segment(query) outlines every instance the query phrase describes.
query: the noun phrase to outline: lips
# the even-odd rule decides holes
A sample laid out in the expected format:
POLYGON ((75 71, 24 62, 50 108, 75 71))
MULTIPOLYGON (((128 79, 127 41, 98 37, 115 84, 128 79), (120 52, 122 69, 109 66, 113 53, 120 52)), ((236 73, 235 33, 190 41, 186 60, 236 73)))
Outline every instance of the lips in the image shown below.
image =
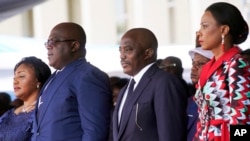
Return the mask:
POLYGON ((21 89, 20 87, 14 87, 14 92, 15 92, 21 89))
POLYGON ((191 74, 191 78, 197 78, 197 75, 193 74, 191 74))
POLYGON ((53 56, 53 53, 48 53, 48 55, 47 53, 48 57, 53 56))
POLYGON ((121 61, 121 66, 124 68, 128 66, 129 64, 129 63, 125 61, 121 61))
POLYGON ((53 55, 53 53, 48 53, 47 55, 49 60, 53 55))

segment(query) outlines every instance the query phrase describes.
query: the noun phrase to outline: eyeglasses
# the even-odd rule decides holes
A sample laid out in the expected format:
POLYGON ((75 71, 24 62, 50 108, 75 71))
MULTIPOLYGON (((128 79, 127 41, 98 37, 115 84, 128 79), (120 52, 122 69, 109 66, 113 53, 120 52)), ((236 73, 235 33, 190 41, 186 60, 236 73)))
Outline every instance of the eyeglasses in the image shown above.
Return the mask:
POLYGON ((55 46, 57 44, 55 43, 64 42, 72 42, 77 40, 70 39, 68 40, 48 40, 48 41, 44 43, 45 47, 51 46, 55 46))
POLYGON ((198 62, 194 61, 193 60, 192 65, 193 67, 200 68, 204 66, 202 65, 204 65, 208 62, 202 62, 196 61, 198 62))

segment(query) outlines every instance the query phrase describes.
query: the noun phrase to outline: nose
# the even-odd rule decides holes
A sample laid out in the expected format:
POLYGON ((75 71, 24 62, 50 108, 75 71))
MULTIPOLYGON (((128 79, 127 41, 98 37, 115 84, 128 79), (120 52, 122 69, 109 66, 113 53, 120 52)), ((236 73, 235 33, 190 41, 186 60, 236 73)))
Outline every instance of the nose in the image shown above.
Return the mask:
POLYGON ((197 32, 196 30, 196 36, 199 38, 202 34, 200 28, 197 32))
POLYGON ((192 71, 197 71, 198 69, 199 68, 195 65, 192 65, 191 70, 192 71))
POLYGON ((124 53, 120 53, 120 59, 124 59, 125 58, 125 54, 124 53))
POLYGON ((44 43, 45 48, 47 49, 51 49, 52 47, 52 46, 50 41, 48 41, 44 43))
POLYGON ((120 55, 120 59, 124 59, 125 57, 125 53, 123 49, 121 48, 119 49, 120 55))
POLYGON ((13 80, 13 85, 17 84, 18 83, 17 78, 14 77, 13 80))

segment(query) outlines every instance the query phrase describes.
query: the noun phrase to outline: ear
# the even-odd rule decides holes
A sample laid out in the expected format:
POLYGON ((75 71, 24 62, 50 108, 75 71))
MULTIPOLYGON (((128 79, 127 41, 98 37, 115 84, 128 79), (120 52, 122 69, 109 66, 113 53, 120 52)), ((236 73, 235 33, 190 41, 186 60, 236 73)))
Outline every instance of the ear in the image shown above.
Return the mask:
POLYGON ((80 47, 80 43, 78 41, 74 41, 73 43, 72 41, 72 46, 71 51, 74 52, 78 51, 80 47))
POLYGON ((145 50, 145 59, 149 59, 152 58, 153 54, 153 52, 154 52, 152 48, 149 48, 145 50))
POLYGON ((223 25, 222 24, 221 29, 222 34, 226 36, 229 32, 230 28, 228 25, 223 25))
POLYGON ((39 82, 37 82, 36 86, 37 88, 41 88, 41 83, 39 82))

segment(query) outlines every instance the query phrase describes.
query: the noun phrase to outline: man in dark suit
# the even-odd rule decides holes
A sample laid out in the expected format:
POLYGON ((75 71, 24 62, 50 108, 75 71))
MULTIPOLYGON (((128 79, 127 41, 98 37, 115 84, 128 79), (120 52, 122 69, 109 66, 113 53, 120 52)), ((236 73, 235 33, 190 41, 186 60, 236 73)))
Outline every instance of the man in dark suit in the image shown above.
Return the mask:
POLYGON ((154 34, 149 30, 145 28, 135 28, 128 31, 122 36, 119 49, 120 53, 121 65, 125 73, 131 76, 129 84, 123 88, 118 96, 117 103, 113 116, 113 133, 114 141, 182 141, 186 140, 186 120, 185 116, 186 114, 187 92, 178 78, 158 68, 156 63, 158 42, 154 34), (135 83, 131 94, 128 89, 134 79, 135 83))
POLYGON ((110 120, 110 114, 112 99, 112 95, 108 75, 86 61, 85 56, 86 52, 85 48, 86 40, 86 36, 84 30, 80 25, 73 23, 60 23, 53 28, 45 45, 48 51, 48 55, 49 65, 57 70, 46 83, 41 92, 35 112, 36 113, 33 126, 33 141, 104 141, 108 139, 110 120))

